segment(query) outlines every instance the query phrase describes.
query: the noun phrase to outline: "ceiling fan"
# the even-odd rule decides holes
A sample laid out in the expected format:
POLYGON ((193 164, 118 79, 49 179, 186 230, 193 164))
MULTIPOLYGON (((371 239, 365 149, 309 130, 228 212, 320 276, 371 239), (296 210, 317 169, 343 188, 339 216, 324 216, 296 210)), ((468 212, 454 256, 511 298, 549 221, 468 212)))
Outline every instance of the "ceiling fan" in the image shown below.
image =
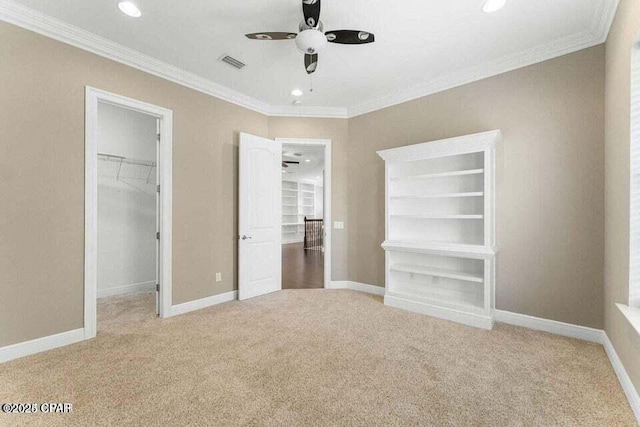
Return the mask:
POLYGON ((282 167, 284 168, 288 168, 289 166, 289 164, 300 164, 300 162, 296 161, 288 161, 284 160, 286 161, 282 161, 282 167))
MULTIPOLYGON (((290 163, 291 164, 300 164, 300 162, 299 161, 291 160, 283 160, 282 163, 282 167, 284 168, 288 168, 290 163)), ((283 157, 291 157, 293 158, 302 156, 302 154, 300 153, 283 152, 283 157)))
POLYGON ((268 32, 245 34, 249 39, 262 40, 295 40, 296 45, 301 52, 305 54, 304 61, 306 73, 311 74, 316 71, 318 63, 318 52, 327 46, 327 42, 341 44, 354 45, 371 43, 375 41, 375 35, 368 32, 356 30, 336 30, 323 33, 323 24, 320 20, 321 0, 302 0, 302 4, 304 19, 299 25, 299 33, 279 32, 268 32))

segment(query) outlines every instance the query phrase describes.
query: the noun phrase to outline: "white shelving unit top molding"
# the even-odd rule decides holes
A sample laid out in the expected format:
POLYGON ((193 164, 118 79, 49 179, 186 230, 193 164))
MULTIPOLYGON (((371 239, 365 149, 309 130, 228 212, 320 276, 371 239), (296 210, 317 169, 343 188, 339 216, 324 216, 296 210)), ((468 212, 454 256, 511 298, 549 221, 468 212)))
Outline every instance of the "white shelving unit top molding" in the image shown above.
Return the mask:
POLYGON ((382 159, 388 162, 402 162, 433 158, 444 157, 455 155, 478 152, 490 148, 495 148, 498 143, 502 141, 502 134, 500 130, 492 131, 457 137, 431 142, 423 143, 379 151, 377 153, 382 159))

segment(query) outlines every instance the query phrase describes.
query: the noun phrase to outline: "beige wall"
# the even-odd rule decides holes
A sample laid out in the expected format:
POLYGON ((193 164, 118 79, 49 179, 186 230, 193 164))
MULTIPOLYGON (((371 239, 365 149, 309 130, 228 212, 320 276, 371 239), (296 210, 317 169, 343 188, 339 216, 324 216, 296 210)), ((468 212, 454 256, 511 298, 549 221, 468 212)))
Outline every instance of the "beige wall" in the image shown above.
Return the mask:
POLYGON ((268 120, 265 116, 149 75, 131 68, 4 23, 0 23, 0 246, 0 346, 83 327, 84 117, 84 89, 88 85, 165 107, 174 110, 173 253, 173 304, 180 303, 233 290, 236 282, 237 186, 237 140, 239 131, 268 136, 268 120), (223 283, 214 283, 216 271, 222 272, 223 283))
POLYGON ((630 143, 630 62, 632 46, 640 28, 640 3, 636 0, 621 0, 620 5, 606 45, 606 85, 605 156, 606 175, 605 180, 605 288, 604 297, 605 329, 637 390, 640 390, 640 338, 616 307, 615 303, 627 304, 629 296, 629 219, 630 143))
MULTIPOLYGON (((332 221, 347 221, 347 201, 348 197, 347 184, 349 163, 347 157, 348 121, 344 119, 325 119, 303 118, 269 117, 269 138, 299 138, 332 139, 332 221)), ((347 261, 348 247, 348 226, 344 229, 338 230, 332 230, 332 280, 348 280, 348 265, 347 261)))
POLYGON ((581 325, 599 328, 603 327, 604 171, 604 46, 590 49, 351 119, 349 125, 349 278, 354 281, 377 285, 384 285, 384 254, 379 244, 384 240, 384 162, 375 154, 378 150, 501 128, 504 135, 503 162, 498 173, 497 235, 499 250, 497 281, 497 308, 514 312, 581 325))
MULTIPOLYGON (((333 140, 333 220, 345 221, 345 230, 333 230, 332 279, 383 285, 384 189, 382 160, 375 154, 376 150, 499 128, 505 133, 504 154, 499 176, 498 231, 499 255, 497 308, 592 327, 603 327, 604 229, 604 47, 593 48, 349 120, 267 117, 18 28, 0 22, 0 136, 0 336, 0 346, 82 327, 83 263, 84 86, 89 85, 172 109, 174 113, 174 304, 236 289, 237 143, 239 131, 270 137, 327 138, 333 140), (223 273, 223 283, 215 284, 216 271, 223 273)), ((624 266, 625 231, 619 225, 618 192, 628 184, 628 144, 624 145, 624 124, 610 113, 607 144, 608 180, 607 242, 607 299, 614 302, 626 298, 619 266, 624 266), (626 160, 626 175, 617 171, 626 160)), ((609 104, 615 103, 615 93, 624 89, 624 61, 616 46, 632 33, 617 19, 607 51, 608 77, 609 104)), ((607 328, 622 320, 607 304, 607 328)), ((625 329, 607 329, 616 343, 626 339, 625 329)), ((638 367, 630 367, 630 373, 638 381, 638 367)), ((629 9, 632 2, 627 0, 620 7, 629 9)), ((622 349, 621 357, 631 357, 622 349)))

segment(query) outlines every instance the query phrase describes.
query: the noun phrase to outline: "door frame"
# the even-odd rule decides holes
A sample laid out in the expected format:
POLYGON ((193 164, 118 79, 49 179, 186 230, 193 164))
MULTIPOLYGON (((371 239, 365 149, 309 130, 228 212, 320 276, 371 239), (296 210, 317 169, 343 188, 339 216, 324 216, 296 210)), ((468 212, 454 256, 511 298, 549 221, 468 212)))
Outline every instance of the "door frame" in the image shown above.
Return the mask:
POLYGON ((160 177, 160 252, 157 261, 161 300, 159 305, 160 317, 165 318, 171 316, 172 295, 172 145, 173 111, 168 109, 91 87, 86 85, 85 92, 85 238, 84 261, 84 339, 90 339, 96 337, 97 327, 97 275, 98 247, 97 243, 98 231, 98 209, 97 205, 98 189, 98 104, 103 103, 132 110, 156 117, 160 120, 161 140, 158 154, 159 160, 158 169, 160 177))
POLYGON ((284 145, 324 146, 324 158, 325 170, 323 186, 323 197, 324 201, 323 212, 324 228, 325 232, 324 241, 324 288, 327 289, 331 288, 331 284, 332 232, 331 212, 332 200, 331 180, 332 176, 332 163, 331 150, 332 140, 328 139, 312 139, 306 138, 302 139, 294 138, 275 138, 276 141, 280 142, 284 145))

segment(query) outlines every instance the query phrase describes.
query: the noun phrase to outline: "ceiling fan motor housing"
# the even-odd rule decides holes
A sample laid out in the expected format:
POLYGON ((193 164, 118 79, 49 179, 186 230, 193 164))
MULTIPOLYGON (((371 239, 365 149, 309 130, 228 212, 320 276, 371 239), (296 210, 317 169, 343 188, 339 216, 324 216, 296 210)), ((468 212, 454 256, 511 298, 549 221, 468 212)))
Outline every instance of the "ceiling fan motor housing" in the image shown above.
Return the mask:
POLYGON ((318 30, 314 29, 310 29, 300 32, 295 39, 296 46, 302 53, 307 54, 316 54, 324 48, 325 48, 328 42, 326 37, 324 33, 318 30))

